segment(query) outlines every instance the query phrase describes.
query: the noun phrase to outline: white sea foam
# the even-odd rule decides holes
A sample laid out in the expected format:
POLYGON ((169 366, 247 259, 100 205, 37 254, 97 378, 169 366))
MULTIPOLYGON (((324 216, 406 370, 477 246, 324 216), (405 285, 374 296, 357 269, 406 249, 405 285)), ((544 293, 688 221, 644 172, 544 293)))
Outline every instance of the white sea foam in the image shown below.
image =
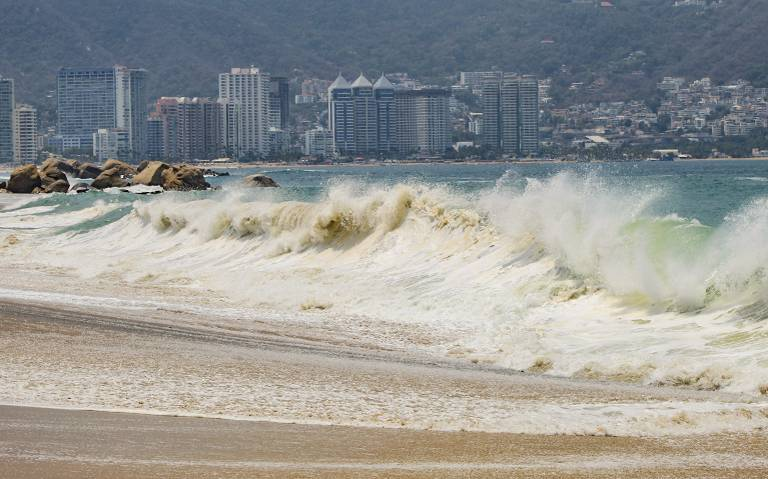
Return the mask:
MULTIPOLYGON (((343 318, 354 315, 451 331, 451 342, 425 342, 423 347, 441 354, 546 374, 729 390, 757 395, 768 383, 768 364, 763 353, 768 345, 765 269, 768 264, 768 251, 762 246, 768 234, 768 201, 758 200, 729 216, 720 228, 706 227, 694 219, 647 216, 647 206, 658 197, 658 191, 618 191, 597 180, 562 174, 545 181, 529 180, 523 191, 507 185, 515 182, 503 177, 494 190, 471 199, 440 188, 411 184, 388 187, 335 184, 320 202, 279 201, 269 192, 255 202, 237 191, 191 202, 185 195, 169 195, 134 204, 132 212, 121 219, 93 229, 43 237, 24 246, 34 249, 36 261, 73 270, 88 278, 117 273, 126 279, 186 285, 194 295, 211 289, 230 298, 234 305, 298 312, 315 309, 339 318, 337 327, 344 328, 343 318)), ((59 224, 73 224, 72 215, 88 219, 108 211, 102 204, 63 214, 59 224)), ((13 218, 0 218, 3 226, 13 218)))

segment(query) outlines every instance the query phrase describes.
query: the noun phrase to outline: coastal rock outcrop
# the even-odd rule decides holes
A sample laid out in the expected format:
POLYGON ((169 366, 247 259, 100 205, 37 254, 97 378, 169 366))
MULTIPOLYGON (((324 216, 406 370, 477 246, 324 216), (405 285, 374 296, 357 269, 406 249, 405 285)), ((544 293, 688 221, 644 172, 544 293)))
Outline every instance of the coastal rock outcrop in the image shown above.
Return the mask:
POLYGON ((153 161, 140 165, 140 171, 133 177, 133 183, 149 186, 160 186, 167 190, 183 191, 196 190, 204 190, 210 188, 210 184, 205 181, 204 169, 188 165, 171 166, 169 164, 157 161, 153 161))
POLYGON ((265 175, 259 174, 254 175, 249 175, 244 178, 244 183, 248 186, 264 188, 276 188, 281 187, 276 181, 269 177, 265 175))
POLYGON ((39 169, 41 175, 51 176, 46 174, 49 171, 59 171, 74 177, 78 175, 80 166, 80 164, 74 160, 67 161, 54 157, 46 159, 40 166, 39 169))
POLYGON ((102 189, 114 187, 121 188, 129 185, 129 182, 124 177, 119 167, 115 167, 104 171, 91 183, 91 187, 98 189, 102 189))
POLYGON ((81 179, 94 179, 98 177, 102 173, 102 169, 97 166, 90 163, 81 164, 78 170, 77 177, 81 179))
POLYGON ((163 173, 167 170, 171 168, 171 166, 165 163, 158 161, 152 161, 150 162, 143 162, 139 167, 138 173, 133 177, 133 184, 140 184, 148 186, 163 186, 164 179, 163 178, 163 173))
POLYGON ((44 193, 67 193, 69 190, 69 182, 65 179, 63 180, 56 180, 42 188, 44 193))
POLYGON ((14 170, 6 184, 1 185, 0 189, 12 193, 65 193, 70 192, 83 193, 91 189, 126 188, 133 186, 155 187, 157 189, 129 191, 138 194, 153 194, 166 190, 185 191, 210 189, 211 185, 205 180, 206 169, 184 164, 180 165, 171 165, 158 161, 145 161, 137 168, 118 160, 107 160, 103 169, 89 163, 82 164, 53 157, 45 161, 39 168, 33 164, 25 165, 14 170), (70 186, 70 177, 93 179, 90 184, 83 182, 70 186))
POLYGON ((204 170, 199 168, 187 165, 181 165, 167 170, 163 173, 164 181, 163 187, 167 190, 185 191, 194 190, 207 190, 211 185, 205 181, 204 170))
POLYGON ((7 191, 14 193, 22 193, 26 194, 33 193, 37 190, 41 191, 42 183, 40 175, 36 166, 32 164, 27 164, 14 169, 7 184, 7 191))
POLYGON ((66 193, 69 189, 69 181, 67 175, 57 167, 61 165, 50 164, 46 165, 44 162, 44 167, 39 170, 42 192, 48 193, 61 192, 66 193))
POLYGON ((106 172, 108 170, 117 169, 120 175, 124 177, 133 176, 137 174, 137 169, 130 165, 122 161, 114 159, 110 159, 105 162, 102 166, 102 171, 106 172))

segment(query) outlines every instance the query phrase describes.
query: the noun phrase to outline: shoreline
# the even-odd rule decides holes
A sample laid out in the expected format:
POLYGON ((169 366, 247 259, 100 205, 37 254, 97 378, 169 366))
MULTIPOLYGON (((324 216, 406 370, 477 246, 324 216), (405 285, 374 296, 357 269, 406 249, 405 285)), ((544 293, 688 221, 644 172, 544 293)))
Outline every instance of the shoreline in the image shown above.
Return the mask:
POLYGON ((206 475, 231 478, 261 477, 282 478, 418 478, 425 479, 474 477, 505 478, 554 477, 561 478, 656 477, 679 478, 761 478, 768 472, 768 439, 758 435, 724 435, 700 436, 672 441, 658 438, 632 438, 419 431, 233 421, 195 418, 159 417, 85 411, 69 411, 24 407, 0 406, 0 434, 3 438, 3 447, 0 451, 0 475, 17 479, 44 477, 71 478, 108 476, 114 479, 137 477, 162 477, 168 479, 206 475))
POLYGON ((418 430, 640 437, 645 436, 680 437, 718 432, 751 433, 768 425, 768 403, 758 398, 738 394, 541 376, 408 350, 406 345, 422 336, 418 330, 393 329, 387 333, 401 337, 405 342, 382 347, 368 342, 353 331, 345 333, 285 321, 211 318, 206 310, 194 312, 173 306, 134 305, 129 309, 103 302, 96 314, 87 307, 46 301, 45 296, 14 300, 0 299, 0 359, 3 363, 0 403, 44 406, 70 410, 128 411, 140 414, 224 418, 253 421, 418 430))
MULTIPOLYGON (((669 162, 645 160, 619 161, 595 161, 585 162, 576 160, 556 159, 502 160, 442 160, 434 161, 414 160, 382 161, 378 160, 372 161, 363 161, 324 163, 306 163, 294 162, 286 163, 276 162, 254 163, 227 162, 223 163, 209 162, 192 162, 187 164, 202 168, 210 169, 239 170, 244 169, 285 168, 289 169, 302 168, 311 169, 357 167, 384 167, 417 166, 464 165, 474 166, 493 165, 520 165, 543 164, 582 164, 631 163, 663 163, 667 164, 701 162, 712 162, 723 161, 727 162, 746 161, 768 161, 768 157, 748 157, 744 158, 701 158, 681 159, 669 162)), ((12 170, 21 165, 0 165, 0 175, 9 175, 12 170)), ((185 164, 184 161, 177 164, 185 164)))
POLYGON ((584 162, 576 160, 552 159, 508 160, 468 160, 464 161, 450 160, 428 161, 368 161, 322 164, 288 163, 249 163, 251 164, 233 162, 225 163, 214 163, 208 162, 194 164, 203 168, 244 169, 267 168, 296 168, 319 169, 329 167, 333 168, 344 167, 379 167, 460 165, 480 166, 489 165, 563 164, 583 164, 630 163, 666 163, 670 164, 679 163, 727 161, 768 161, 768 157, 750 157, 748 158, 700 158, 682 159, 668 162, 644 160, 624 161, 598 161, 584 162))

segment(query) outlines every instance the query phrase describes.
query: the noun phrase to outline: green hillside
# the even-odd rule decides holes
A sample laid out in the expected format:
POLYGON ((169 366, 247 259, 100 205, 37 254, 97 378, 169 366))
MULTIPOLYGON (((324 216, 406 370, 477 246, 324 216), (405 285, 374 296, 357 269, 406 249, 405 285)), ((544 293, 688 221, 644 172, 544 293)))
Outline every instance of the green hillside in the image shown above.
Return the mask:
POLYGON ((605 93, 617 96, 649 93, 659 77, 666 74, 693 76, 710 75, 719 81, 743 77, 764 85, 768 82, 768 11, 763 0, 725 0, 720 8, 673 7, 674 0, 613 0, 614 8, 601 8, 592 0, 362 0, 129 0, 0 0, 0 74, 17 79, 21 99, 34 102, 54 87, 54 73, 59 66, 109 65, 116 63, 146 67, 151 73, 151 95, 207 95, 215 93, 216 74, 234 65, 259 65, 275 73, 292 75, 296 70, 330 78, 340 69, 347 71, 405 71, 432 79, 461 70, 497 68, 559 76, 564 81, 603 81, 605 93), (568 74, 559 73, 563 64, 568 74))

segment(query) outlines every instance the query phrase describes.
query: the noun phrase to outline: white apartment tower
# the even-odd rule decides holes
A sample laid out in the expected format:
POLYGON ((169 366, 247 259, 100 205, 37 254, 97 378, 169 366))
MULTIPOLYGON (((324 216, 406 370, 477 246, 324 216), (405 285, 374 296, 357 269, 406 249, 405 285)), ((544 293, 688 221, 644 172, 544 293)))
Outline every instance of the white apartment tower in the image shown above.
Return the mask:
POLYGON ((38 139, 37 110, 32 106, 23 104, 19 104, 14 111, 14 149, 15 161, 24 164, 37 162, 38 157, 38 139))
POLYGON ((225 104, 224 111, 232 117, 224 119, 222 136, 226 147, 232 155, 239 159, 244 158, 266 158, 270 153, 270 75, 254 67, 248 68, 234 68, 228 73, 219 74, 219 97, 221 102, 225 104))
POLYGON ((489 77, 484 80, 482 95, 483 114, 482 119, 482 143, 496 151, 506 154, 526 156, 538 154, 539 148, 539 84, 536 77, 511 73, 505 73, 497 77, 489 77))

